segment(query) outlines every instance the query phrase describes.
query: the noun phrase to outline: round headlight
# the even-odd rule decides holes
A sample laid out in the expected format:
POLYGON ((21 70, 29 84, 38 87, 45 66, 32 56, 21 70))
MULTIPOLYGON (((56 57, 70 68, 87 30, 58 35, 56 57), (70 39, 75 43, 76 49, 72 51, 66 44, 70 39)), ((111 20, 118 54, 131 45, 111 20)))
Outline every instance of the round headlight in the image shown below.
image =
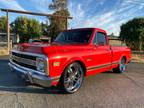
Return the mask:
POLYGON ((37 70, 43 72, 45 71, 45 60, 42 58, 37 58, 36 61, 37 70))

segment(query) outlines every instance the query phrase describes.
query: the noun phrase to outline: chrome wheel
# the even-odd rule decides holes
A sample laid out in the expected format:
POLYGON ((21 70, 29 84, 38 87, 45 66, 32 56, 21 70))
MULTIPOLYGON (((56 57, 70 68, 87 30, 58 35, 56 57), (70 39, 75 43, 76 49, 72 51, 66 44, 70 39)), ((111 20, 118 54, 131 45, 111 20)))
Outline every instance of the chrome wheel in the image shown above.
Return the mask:
POLYGON ((120 62, 118 67, 114 68, 113 71, 114 72, 119 73, 121 73, 125 72, 126 68, 126 59, 123 57, 120 62))
POLYGON ((84 75, 82 74, 84 73, 83 70, 83 69, 79 63, 73 63, 69 65, 66 69, 63 75, 63 87, 66 92, 70 93, 74 93, 75 92, 81 87, 83 80, 84 75))
POLYGON ((120 73, 123 73, 126 69, 126 63, 124 62, 126 62, 124 58, 122 58, 122 59, 119 66, 120 73))

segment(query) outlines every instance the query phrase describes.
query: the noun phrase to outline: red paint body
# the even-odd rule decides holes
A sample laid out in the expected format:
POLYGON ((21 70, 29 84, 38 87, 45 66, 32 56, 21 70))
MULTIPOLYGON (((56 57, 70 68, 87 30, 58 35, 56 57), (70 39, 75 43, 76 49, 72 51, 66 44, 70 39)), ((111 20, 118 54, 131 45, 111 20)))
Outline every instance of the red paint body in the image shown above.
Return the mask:
MULTIPOLYGON (((49 75, 50 77, 54 77, 61 76, 65 68, 71 63, 76 61, 82 63, 85 68, 85 76, 91 75, 109 70, 118 66, 119 64, 114 62, 120 62, 121 58, 124 57, 126 58, 126 62, 127 64, 130 60, 131 56, 131 52, 130 48, 126 47, 121 47, 123 46, 118 47, 114 46, 110 46, 109 43, 107 35, 106 34, 107 41, 107 45, 103 46, 93 45, 93 41, 95 34, 95 33, 100 32, 107 34, 106 33, 104 30, 96 28, 91 28, 93 33, 88 44, 64 44, 54 43, 50 44, 42 43, 28 43, 20 44, 18 45, 23 47, 23 48, 19 50, 26 52, 38 53, 47 55, 49 60, 49 70, 50 74, 49 75), (53 64, 55 62, 60 62, 60 66, 54 67, 53 64), (89 69, 96 66, 103 66, 96 69, 89 69), (106 65, 106 64, 110 64, 111 65, 106 65)), ((53 85, 57 84, 57 82, 53 82, 53 85)), ((84 30, 86 29, 82 29, 80 30, 84 30)), ((74 29, 77 30, 79 29, 74 29)))

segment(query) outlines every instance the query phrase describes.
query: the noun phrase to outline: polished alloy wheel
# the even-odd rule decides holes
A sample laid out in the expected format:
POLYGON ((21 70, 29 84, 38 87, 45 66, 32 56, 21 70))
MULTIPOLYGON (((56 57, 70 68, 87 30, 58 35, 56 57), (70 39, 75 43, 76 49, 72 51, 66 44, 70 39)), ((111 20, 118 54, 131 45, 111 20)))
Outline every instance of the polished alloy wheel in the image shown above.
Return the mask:
POLYGON ((79 63, 73 63, 69 65, 66 69, 63 75, 63 87, 65 91, 69 93, 73 93, 77 91, 81 86, 83 81, 84 75, 83 69, 79 63))
POLYGON ((118 67, 114 68, 113 71, 113 72, 117 73, 121 73, 125 72, 126 68, 126 59, 123 57, 120 62, 118 67))
POLYGON ((126 69, 126 65, 124 57, 121 61, 120 66, 119 64, 119 69, 122 74, 126 69))

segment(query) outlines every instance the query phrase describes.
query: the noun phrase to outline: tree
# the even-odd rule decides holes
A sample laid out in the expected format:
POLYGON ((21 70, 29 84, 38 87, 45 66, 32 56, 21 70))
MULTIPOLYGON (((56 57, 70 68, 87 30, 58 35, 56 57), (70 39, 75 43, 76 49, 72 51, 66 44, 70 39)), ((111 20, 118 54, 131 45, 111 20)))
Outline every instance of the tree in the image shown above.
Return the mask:
POLYGON ((46 23, 41 23, 42 31, 42 35, 44 36, 48 36, 49 34, 49 27, 47 23, 45 24, 46 23))
POLYGON ((129 21, 124 24, 122 24, 120 33, 120 37, 119 38, 124 42, 128 45, 127 46, 131 47, 133 50, 144 50, 144 18, 135 18, 129 21))
MULTIPOLYGON (((67 25, 65 24, 67 24, 67 20, 63 18, 61 18, 51 17, 50 19, 49 17, 50 23, 49 31, 51 32, 49 34, 51 37, 52 42, 60 32, 66 29, 67 25)), ((55 15, 66 16, 70 16, 70 14, 67 7, 67 0, 52 0, 52 4, 49 5, 49 9, 56 11, 52 14, 55 15)))
POLYGON ((66 10, 67 8, 67 0, 52 0, 52 2, 49 6, 49 9, 55 10, 59 11, 57 10, 62 10, 62 9, 66 10))
POLYGON ((40 37, 42 35, 42 31, 41 24, 39 23, 40 22, 35 19, 28 19, 28 25, 27 26, 28 30, 27 28, 27 33, 30 37, 31 35, 31 38, 40 37))
POLYGON ((7 29, 6 25, 6 21, 7 21, 5 16, 1 16, 3 17, 0 17, 0 31, 2 32, 6 32, 6 27, 7 29))
POLYGON ((35 19, 28 19, 27 17, 19 16, 21 17, 17 17, 15 21, 11 23, 11 25, 12 31, 16 33, 17 34, 19 34, 20 38, 20 42, 26 42, 31 38, 39 37, 41 34, 41 24, 35 19))
POLYGON ((114 34, 115 33, 111 33, 110 37, 111 35, 111 37, 115 37, 114 34))

